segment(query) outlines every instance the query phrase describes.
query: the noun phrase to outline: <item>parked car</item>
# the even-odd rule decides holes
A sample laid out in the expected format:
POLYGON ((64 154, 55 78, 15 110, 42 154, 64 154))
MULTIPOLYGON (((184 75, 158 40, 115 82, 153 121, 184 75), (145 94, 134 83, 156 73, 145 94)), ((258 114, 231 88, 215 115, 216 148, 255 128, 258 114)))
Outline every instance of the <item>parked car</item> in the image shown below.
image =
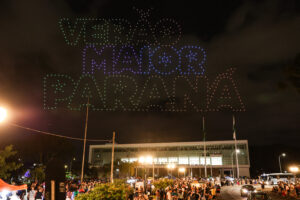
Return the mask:
POLYGON ((249 193, 254 192, 256 192, 256 190, 254 186, 250 185, 243 185, 241 188, 240 193, 241 191, 241 196, 243 197, 247 197, 249 193))

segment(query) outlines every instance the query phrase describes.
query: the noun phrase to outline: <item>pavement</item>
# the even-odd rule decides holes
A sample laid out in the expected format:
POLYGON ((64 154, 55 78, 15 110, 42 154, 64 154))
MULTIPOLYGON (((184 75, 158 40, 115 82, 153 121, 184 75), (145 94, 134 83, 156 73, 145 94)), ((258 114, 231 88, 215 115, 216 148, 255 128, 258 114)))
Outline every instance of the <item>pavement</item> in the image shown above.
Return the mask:
POLYGON ((244 197, 241 197, 240 192, 240 186, 225 186, 221 188, 220 200, 245 200, 248 198, 244 197))
MULTIPOLYGON (((221 193, 219 199, 222 200, 245 200, 248 198, 246 197, 241 197, 240 190, 241 186, 225 186, 221 188, 221 193)), ((271 187, 266 186, 265 190, 266 192, 271 191, 271 187)), ((261 190, 260 185, 256 186, 256 187, 258 191, 261 190)))

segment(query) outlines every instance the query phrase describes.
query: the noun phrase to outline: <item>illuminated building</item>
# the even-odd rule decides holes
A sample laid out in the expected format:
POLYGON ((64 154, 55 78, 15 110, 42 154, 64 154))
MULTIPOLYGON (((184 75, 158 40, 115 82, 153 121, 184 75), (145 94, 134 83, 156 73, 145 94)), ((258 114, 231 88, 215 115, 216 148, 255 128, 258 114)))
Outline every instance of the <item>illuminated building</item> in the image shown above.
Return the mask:
MULTIPOLYGON (((157 174, 161 176, 165 175, 166 166, 171 163, 176 165, 176 168, 183 167, 187 169, 187 174, 195 176, 204 176, 205 165, 204 142, 201 141, 197 142, 181 142, 159 143, 149 143, 127 144, 115 144, 115 161, 130 162, 138 162, 138 159, 142 156, 152 156, 157 174)), ((208 176, 219 176, 219 175, 223 176, 236 174, 236 165, 234 141, 232 139, 227 141, 206 141, 206 148, 207 153, 206 158, 206 167, 208 176)), ((89 154, 89 161, 93 166, 100 167, 111 162, 112 144, 106 144, 102 145, 90 145, 89 154)), ((249 167, 250 168, 248 145, 248 140, 238 140, 237 144, 239 151, 238 156, 240 176, 250 177, 249 167)), ((153 166, 149 164, 149 170, 153 166)))

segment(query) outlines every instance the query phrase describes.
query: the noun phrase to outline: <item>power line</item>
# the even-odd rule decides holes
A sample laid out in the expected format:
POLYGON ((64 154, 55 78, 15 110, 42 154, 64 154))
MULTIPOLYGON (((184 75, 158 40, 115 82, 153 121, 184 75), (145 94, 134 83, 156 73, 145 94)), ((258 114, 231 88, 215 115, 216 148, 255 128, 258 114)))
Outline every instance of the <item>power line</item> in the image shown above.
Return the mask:
MULTIPOLYGON (((26 127, 16 124, 12 123, 10 123, 10 125, 16 127, 21 128, 26 130, 35 132, 40 133, 46 135, 48 135, 62 138, 67 139, 80 141, 84 141, 84 139, 83 138, 79 138, 67 136, 62 135, 48 132, 43 131, 39 130, 26 127)), ((110 142, 113 140, 106 140, 90 139, 86 139, 87 141, 94 142, 110 142)))

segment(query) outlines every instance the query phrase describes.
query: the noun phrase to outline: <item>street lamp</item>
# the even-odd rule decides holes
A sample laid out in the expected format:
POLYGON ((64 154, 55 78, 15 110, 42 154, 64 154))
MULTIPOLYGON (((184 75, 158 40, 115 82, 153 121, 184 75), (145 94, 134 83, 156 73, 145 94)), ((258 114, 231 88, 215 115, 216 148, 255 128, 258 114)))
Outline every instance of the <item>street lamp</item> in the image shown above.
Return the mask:
POLYGON ((294 175, 294 181, 296 184, 296 175, 299 171, 299 167, 297 166, 292 166, 289 168, 290 172, 292 172, 294 175))
POLYGON ((185 174, 186 168, 181 167, 181 168, 178 169, 179 172, 184 173, 184 176, 185 178, 185 174))
POLYGON ((153 157, 151 156, 147 156, 145 159, 146 164, 150 164, 148 165, 152 164, 152 170, 153 180, 154 182, 155 176, 154 161, 153 157))
POLYGON ((172 171, 175 167, 175 164, 171 163, 167 165, 167 168, 171 170, 171 178, 172 176, 172 171))
MULTIPOLYGON (((154 175, 155 177, 154 172, 154 160, 152 156, 145 156, 147 157, 142 156, 138 158, 139 163, 140 163, 145 166, 145 164, 152 164, 153 172, 153 183, 154 181, 154 175)), ((146 173, 145 173, 144 190, 146 193, 146 180, 147 182, 146 177, 146 173)), ((144 168, 145 170, 146 172, 146 168, 144 168)))
POLYGON ((70 171, 72 174, 72 167, 73 161, 77 160, 76 159, 75 157, 71 160, 70 165, 70 171))
POLYGON ((0 108, 0 123, 4 121, 6 119, 7 115, 7 110, 5 108, 1 107, 0 108))
POLYGON ((299 172, 299 167, 295 166, 291 166, 289 169, 292 173, 296 173, 295 174, 299 172))
MULTIPOLYGON (((234 179, 234 168, 233 159, 233 155, 234 153, 238 154, 241 152, 239 151, 241 150, 237 149, 231 153, 232 165, 232 176, 234 179)), ((237 168, 237 170, 238 170, 238 169, 237 168)))
POLYGON ((280 173, 282 173, 281 161, 281 157, 285 157, 286 155, 287 154, 283 153, 279 155, 279 161, 280 173))
POLYGON ((153 181, 154 179, 154 175, 155 177, 154 172, 154 160, 152 156, 145 156, 147 157, 141 156, 139 159, 139 163, 143 164, 142 165, 146 164, 150 164, 148 165, 152 164, 153 172, 153 181))

